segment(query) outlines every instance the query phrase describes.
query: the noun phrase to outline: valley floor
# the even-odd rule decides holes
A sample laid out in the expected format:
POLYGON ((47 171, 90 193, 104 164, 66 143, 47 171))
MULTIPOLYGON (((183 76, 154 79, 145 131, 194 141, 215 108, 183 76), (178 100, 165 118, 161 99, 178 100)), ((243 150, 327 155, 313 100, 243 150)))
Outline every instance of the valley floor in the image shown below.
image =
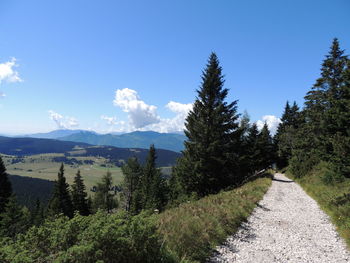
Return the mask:
POLYGON ((350 254, 346 247, 345 243, 338 235, 328 216, 320 209, 316 202, 303 191, 301 187, 281 174, 275 174, 272 185, 262 200, 247 221, 234 236, 229 237, 224 245, 217 247, 217 253, 208 261, 212 263, 219 262, 314 262, 333 262, 335 263, 350 262, 350 254))

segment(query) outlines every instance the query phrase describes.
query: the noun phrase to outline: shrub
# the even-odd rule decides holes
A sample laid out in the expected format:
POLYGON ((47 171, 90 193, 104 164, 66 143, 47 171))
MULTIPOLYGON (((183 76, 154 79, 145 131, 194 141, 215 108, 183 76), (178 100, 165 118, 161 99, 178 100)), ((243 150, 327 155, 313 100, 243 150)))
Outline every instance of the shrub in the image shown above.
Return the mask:
POLYGON ((74 218, 70 220, 66 217, 60 216, 52 221, 47 220, 41 227, 32 227, 25 235, 19 235, 16 241, 5 239, 1 240, 0 257, 0 261, 4 263, 9 262, 13 263, 34 262, 87 262, 104 262, 108 263, 119 262, 172 262, 162 245, 160 237, 156 230, 155 218, 144 213, 130 218, 126 213, 109 214, 99 211, 98 213, 86 217, 76 214, 74 218))

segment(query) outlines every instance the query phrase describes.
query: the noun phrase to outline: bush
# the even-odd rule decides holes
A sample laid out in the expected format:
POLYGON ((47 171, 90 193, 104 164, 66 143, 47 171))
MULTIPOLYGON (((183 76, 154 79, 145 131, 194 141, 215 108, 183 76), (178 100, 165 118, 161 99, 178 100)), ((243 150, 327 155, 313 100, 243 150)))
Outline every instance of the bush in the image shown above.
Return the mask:
POLYGON ((126 213, 109 214, 99 211, 98 213, 86 217, 76 214, 74 218, 70 220, 66 217, 61 216, 52 221, 48 220, 40 227, 32 227, 26 234, 18 236, 16 242, 9 239, 2 239, 0 246, 0 261, 4 263, 49 262, 82 262, 86 263, 93 262, 104 262, 108 263, 119 262, 170 262, 172 261, 163 247, 159 234, 156 231, 155 218, 144 213, 130 218, 126 213))

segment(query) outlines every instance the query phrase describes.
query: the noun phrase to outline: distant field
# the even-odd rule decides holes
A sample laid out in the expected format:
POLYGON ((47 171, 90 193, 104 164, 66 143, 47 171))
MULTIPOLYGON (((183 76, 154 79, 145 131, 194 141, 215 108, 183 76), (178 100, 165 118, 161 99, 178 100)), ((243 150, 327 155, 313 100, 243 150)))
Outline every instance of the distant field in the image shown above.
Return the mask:
MULTIPOLYGON (((32 155, 21 158, 5 155, 2 156, 9 174, 51 180, 56 180, 58 171, 60 166, 60 162, 54 162, 52 158, 65 156, 62 154, 40 154, 38 155, 32 155)), ((104 174, 109 170, 112 175, 114 184, 119 184, 122 179, 122 175, 121 168, 109 163, 107 159, 100 157, 74 157, 76 160, 84 162, 85 160, 94 162, 91 164, 65 164, 65 175, 69 184, 73 184, 74 177, 77 171, 80 170, 86 186, 88 190, 97 183, 104 174)))

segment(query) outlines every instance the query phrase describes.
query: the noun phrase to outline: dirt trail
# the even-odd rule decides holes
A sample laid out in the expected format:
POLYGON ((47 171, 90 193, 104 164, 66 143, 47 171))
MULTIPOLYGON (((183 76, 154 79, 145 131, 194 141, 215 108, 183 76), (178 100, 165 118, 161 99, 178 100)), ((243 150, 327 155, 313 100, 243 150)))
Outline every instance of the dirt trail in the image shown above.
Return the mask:
POLYGON ((237 234, 228 238, 225 244, 217 248, 217 253, 208 261, 212 263, 217 262, 288 262, 302 263, 307 262, 324 263, 328 262, 341 263, 350 262, 350 254, 346 247, 345 243, 337 234, 334 227, 330 222, 329 218, 319 207, 316 202, 305 193, 301 187, 281 174, 275 174, 272 185, 258 206, 248 220, 240 229, 237 234))

